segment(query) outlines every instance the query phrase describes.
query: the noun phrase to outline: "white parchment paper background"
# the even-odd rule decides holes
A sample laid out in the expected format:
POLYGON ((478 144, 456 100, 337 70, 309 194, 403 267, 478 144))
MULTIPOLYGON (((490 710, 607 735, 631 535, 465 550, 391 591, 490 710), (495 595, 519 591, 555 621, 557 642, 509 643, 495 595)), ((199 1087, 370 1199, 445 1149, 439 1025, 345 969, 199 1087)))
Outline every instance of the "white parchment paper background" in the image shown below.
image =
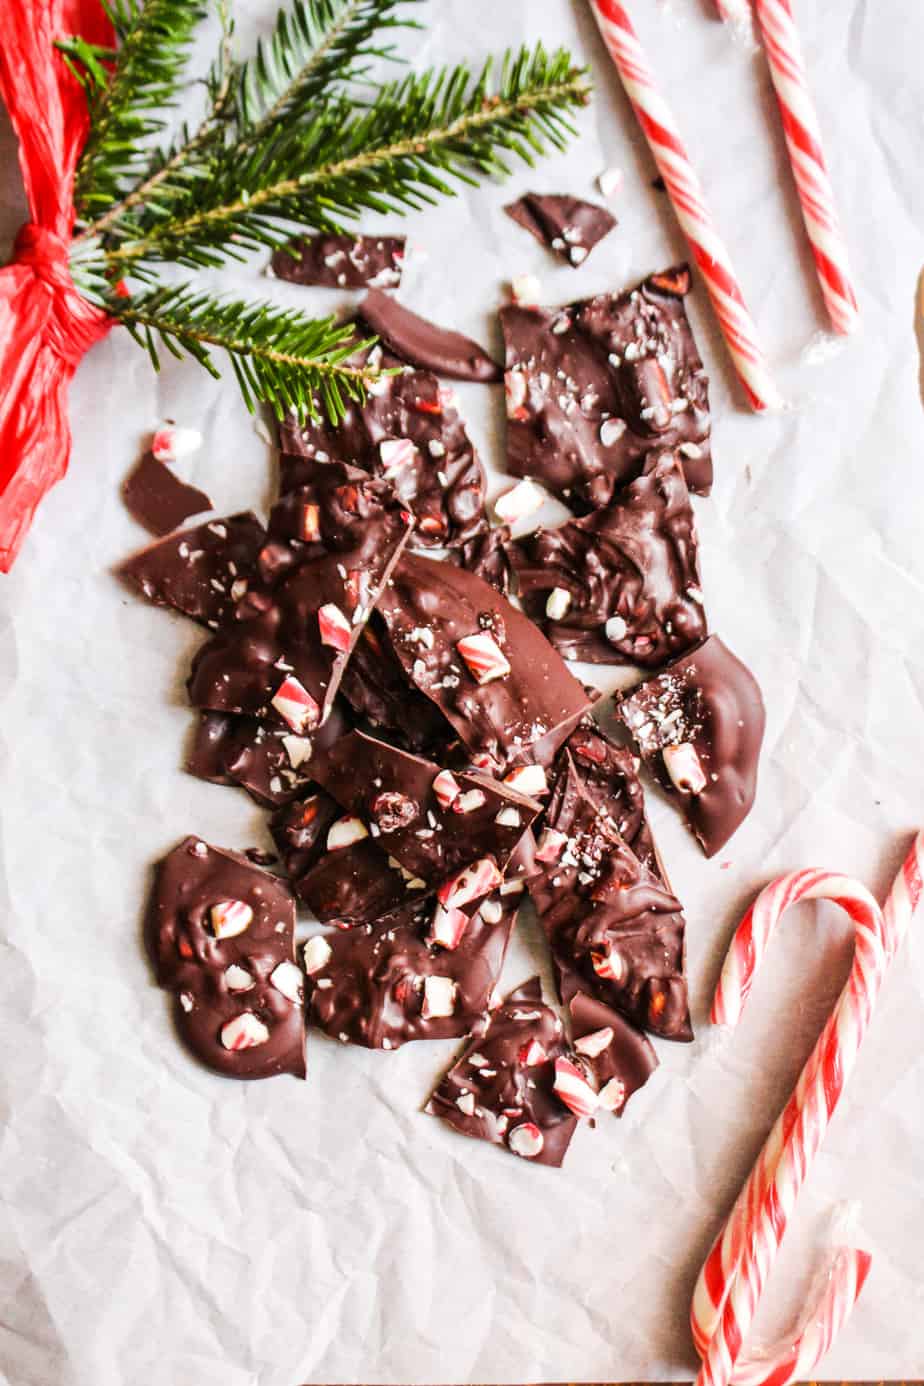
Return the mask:
MULTIPOLYGON (((452 1133, 418 1109, 455 1046, 413 1046, 389 1056, 310 1039, 310 1080, 235 1085, 200 1071, 178 1047, 140 947, 139 923, 149 864, 188 831, 236 848, 265 843, 264 816, 240 793, 199 783, 179 770, 190 719, 181 688, 197 631, 126 597, 109 568, 145 538, 122 508, 117 489, 149 430, 166 415, 203 428, 206 446, 183 470, 226 511, 268 500, 270 457, 229 383, 172 364, 158 380, 133 344, 116 332, 84 361, 72 391, 73 469, 45 504, 13 575, 0 583, 0 1102, 0 1377, 12 1386, 288 1386, 301 1382, 500 1382, 690 1378, 696 1367, 685 1320, 696 1269, 847 973, 851 938, 836 912, 791 919, 776 942, 739 1035, 726 1042, 709 1035, 705 1016, 720 957, 743 905, 769 875, 811 863, 843 868, 883 891, 924 808, 924 462, 915 290, 924 255, 924 9, 912 0, 797 0, 863 309, 863 334, 832 357, 815 338, 824 323, 762 63, 711 20, 706 0, 630 6, 676 108, 792 410, 762 421, 742 410, 700 289, 691 306, 714 385, 716 485, 712 500, 696 503, 712 625, 758 672, 770 717, 757 808, 723 855, 706 863, 667 804, 651 794, 654 827, 686 910, 697 1044, 659 1047, 662 1067, 622 1120, 579 1132, 563 1172, 530 1167, 452 1133)), ((581 0, 430 0, 427 35, 409 41, 422 61, 482 54, 536 35, 571 44, 593 67, 599 92, 569 153, 412 219, 406 229, 429 258, 413 257, 402 299, 497 346, 494 311, 511 272, 538 272, 549 303, 621 286, 682 256, 683 246, 581 0), (596 196, 591 179, 608 163, 625 171, 618 228, 578 273, 557 264, 499 210, 525 188, 596 196)), ((824 1366, 827 1377, 924 1375, 924 923, 896 967, 848 1093, 807 1189, 771 1295, 781 1323, 817 1262, 831 1205, 860 1200, 860 1231, 876 1262, 853 1321, 824 1366)), ((502 468, 501 391, 463 387, 464 408, 487 462, 502 468)), ((322 312, 340 297, 256 279, 256 268, 223 279, 322 312)), ((5 139, 2 215, 8 244, 22 213, 10 138, 5 139)), ((238 0, 241 45, 271 22, 271 3, 238 0)), ((525 926, 504 981, 521 982, 542 952, 525 926)))

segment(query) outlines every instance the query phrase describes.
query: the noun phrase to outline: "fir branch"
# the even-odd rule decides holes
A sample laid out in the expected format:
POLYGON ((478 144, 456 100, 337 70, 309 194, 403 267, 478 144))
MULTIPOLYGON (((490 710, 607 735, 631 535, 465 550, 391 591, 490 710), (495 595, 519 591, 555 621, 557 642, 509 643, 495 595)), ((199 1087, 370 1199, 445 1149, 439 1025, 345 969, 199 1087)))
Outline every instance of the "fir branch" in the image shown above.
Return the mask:
POLYGON ((248 409, 253 412, 257 401, 266 401, 280 418, 291 411, 300 418, 320 416, 320 405, 333 423, 342 419, 348 399, 363 400, 366 388, 382 374, 350 359, 371 345, 371 341, 357 342, 352 324, 337 324, 333 318, 307 319, 301 313, 268 304, 219 299, 186 285, 156 288, 128 299, 114 297, 107 302, 108 309, 148 351, 156 370, 160 367, 158 341, 176 357, 191 356, 216 379, 221 375, 211 355, 215 348, 228 354, 248 409))
POLYGON ((278 122, 298 120, 319 100, 330 97, 332 87, 342 88, 363 71, 357 64, 364 60, 394 56, 390 46, 383 47, 377 36, 383 31, 399 27, 417 27, 396 15, 399 5, 416 3, 420 0, 295 0, 290 10, 280 10, 272 35, 257 47, 256 55, 240 67, 237 79, 239 128, 250 144, 278 122))
POLYGON ((506 151, 530 163, 550 145, 561 148, 573 128, 567 112, 589 100, 589 81, 564 49, 550 55, 540 46, 505 56, 498 93, 489 95, 490 61, 475 78, 466 66, 414 75, 382 88, 374 103, 358 112, 345 101, 320 107, 310 122, 271 129, 249 150, 229 149, 182 213, 175 204, 166 216, 152 210, 142 236, 112 248, 107 257, 112 269, 147 260, 173 260, 189 265, 216 266, 253 248, 277 245, 291 233, 292 224, 314 229, 337 228, 341 217, 353 217, 365 208, 387 213, 415 208, 456 191, 452 180, 475 184, 474 174, 507 174, 506 151))
POLYGON ((122 197, 126 183, 134 179, 148 155, 140 142, 164 128, 163 109, 173 104, 196 26, 206 13, 200 0, 101 0, 120 41, 115 55, 76 39, 61 39, 58 45, 85 88, 91 121, 90 131, 79 162, 75 183, 75 202, 80 218, 90 219, 95 209, 108 209, 122 197))

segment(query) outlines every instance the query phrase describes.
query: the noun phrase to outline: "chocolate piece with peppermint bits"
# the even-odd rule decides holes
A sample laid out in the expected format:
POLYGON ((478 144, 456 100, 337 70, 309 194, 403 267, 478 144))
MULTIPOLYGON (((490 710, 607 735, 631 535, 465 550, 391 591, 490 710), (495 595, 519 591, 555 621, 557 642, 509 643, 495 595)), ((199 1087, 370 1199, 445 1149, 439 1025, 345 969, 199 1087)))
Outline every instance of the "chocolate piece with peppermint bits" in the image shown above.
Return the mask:
POLYGON ((305 1037, 300 974, 294 960, 294 903, 283 881, 250 863, 244 856, 210 846, 190 836, 158 863, 145 919, 145 938, 159 985, 174 993, 176 1026, 185 1045, 207 1066, 224 1075, 242 1078, 262 1078, 284 1073, 305 1077, 305 1037))
POLYGON ((318 786, 311 786, 308 792, 299 799, 281 807, 271 819, 270 830, 286 874, 294 882, 304 875, 325 855, 328 830, 342 814, 340 806, 318 786))
POLYGON ((362 325, 382 340, 390 352, 411 366, 430 371, 439 376, 480 383, 499 382, 503 375, 502 368, 474 341, 460 333, 439 326, 419 316, 397 302, 395 298, 379 290, 372 290, 364 299, 359 308, 362 325))
POLYGON ((603 207, 568 196, 528 194, 503 208, 507 215, 574 268, 580 266, 594 247, 617 225, 616 219, 603 207))
POLYGON ((617 744, 588 718, 571 735, 560 752, 556 767, 566 774, 570 771, 578 777, 583 789, 601 813, 607 816, 641 862, 660 880, 667 882, 646 815, 643 789, 638 774, 639 761, 628 748, 617 744))
POLYGON ((453 778, 458 797, 444 806, 433 786, 441 773, 438 765, 356 731, 344 736, 317 759, 312 771, 319 784, 342 805, 343 809, 368 825, 378 846, 414 876, 434 887, 473 862, 489 857, 503 874, 519 841, 541 810, 540 803, 487 776, 458 772, 453 778))
MULTIPOLYGON (((391 864, 387 853, 370 837, 363 838, 335 851, 325 849, 317 860, 293 880, 293 889, 300 900, 307 904, 320 922, 336 922, 346 927, 373 921, 428 893, 423 882, 401 871, 397 864, 391 864)), ((342 815, 338 813, 331 829, 342 815)))
POLYGON ((371 1048, 393 1050, 412 1040, 457 1038, 467 1033, 488 1005, 503 966, 518 901, 503 897, 495 901, 489 918, 476 911, 456 947, 450 950, 430 941, 432 902, 412 903, 386 917, 345 930, 334 930, 325 936, 330 953, 316 970, 310 965, 307 990, 309 1023, 335 1038, 371 1048))
POLYGON ((512 475, 533 477, 564 498, 579 513, 611 503, 616 488, 637 477, 651 448, 677 448, 690 491, 706 495, 713 484, 707 380, 682 301, 690 286, 690 272, 683 266, 649 277, 629 293, 600 295, 557 310, 510 305, 500 309, 506 346, 507 462, 512 475))
POLYGON ((721 849, 750 812, 756 793, 758 764, 765 726, 765 710, 760 689, 750 670, 713 634, 704 643, 620 699, 616 710, 638 744, 643 759, 661 785, 680 803, 688 822, 708 858, 721 849))
POLYGON ((338 699, 322 727, 310 738, 297 735, 286 727, 249 717, 209 712, 201 714, 185 765, 189 773, 211 782, 238 785, 246 790, 258 804, 273 807, 286 804, 303 795, 312 781, 310 766, 314 752, 331 744, 350 728, 342 702, 338 699))
MULTIPOLYGON (((416 549, 456 547, 485 530, 485 475, 457 410, 454 391, 441 385, 434 373, 404 368, 401 360, 378 347, 351 356, 351 364, 398 368, 399 374, 383 377, 369 389, 364 403, 347 402, 342 421, 335 427, 325 420, 309 421, 302 427, 289 419, 280 424, 281 445, 285 453, 319 459, 344 458, 373 475, 386 477, 417 521, 411 544, 416 549)), ((298 468, 289 463, 280 473, 284 491, 298 484, 298 468)))
POLYGON ((441 1118, 459 1133, 496 1144, 534 1163, 560 1167, 578 1121, 554 1091, 555 1059, 568 1053, 559 1019, 542 1000, 540 979, 535 977, 508 995, 501 1005, 481 1016, 463 1052, 435 1089, 425 1109, 427 1113, 441 1118))
POLYGON ((441 760, 449 742, 454 739, 453 729, 437 707, 413 686, 393 651, 386 628, 379 614, 375 611, 357 643, 341 683, 341 691, 359 719, 364 719, 376 735, 381 735, 412 752, 441 760))
POLYGON ((302 736, 311 736, 323 722, 332 705, 349 655, 407 540, 410 519, 389 485, 348 467, 330 467, 333 480, 341 474, 347 479, 329 489, 327 509, 317 497, 310 502, 308 533, 321 532, 296 552, 293 544, 276 543, 287 556, 285 563, 273 563, 269 581, 244 595, 235 607, 233 620, 196 655, 187 688, 193 705, 208 710, 261 716, 302 736))
POLYGON ((497 591, 506 597, 509 593, 510 581, 510 562, 506 547, 511 539, 511 530, 507 524, 493 527, 453 552, 453 556, 460 566, 487 582, 497 591))
POLYGON ((302 285, 335 288, 357 288, 361 287, 392 288, 400 285, 406 239, 402 236, 367 236, 344 233, 323 233, 314 236, 296 239, 285 247, 274 251, 271 262, 273 274, 281 279, 302 285))
POLYGON ((248 589, 255 573, 257 556, 266 539, 266 532, 253 512, 245 512, 205 523, 155 541, 120 564, 115 572, 154 604, 169 607, 215 630, 229 619, 236 603, 248 589))
POLYGON ((192 516, 213 509, 212 501, 207 494, 182 481, 165 462, 158 461, 150 452, 145 454, 123 483, 122 494, 126 507, 134 518, 154 535, 161 536, 168 534, 192 516))
POLYGON ((698 565, 696 529, 687 486, 676 453, 660 452, 649 455, 644 475, 616 493, 610 505, 554 529, 541 529, 507 546, 524 609, 543 629, 564 658, 594 663, 624 663, 656 668, 705 639, 707 632, 698 565))
POLYGON ((455 566, 416 555, 404 555, 379 605, 394 651, 412 682, 440 708, 473 758, 483 756, 494 770, 536 758, 535 752, 540 746, 547 763, 590 706, 590 699, 537 627, 482 579, 455 566))
POLYGON ((531 877, 527 885, 552 949, 561 999, 567 1004, 579 990, 594 996, 623 1013, 638 1028, 671 1040, 692 1040, 684 966, 685 921, 680 903, 640 861, 583 784, 569 757, 556 785, 546 816, 546 833, 555 832, 557 852, 544 853, 541 838, 536 860, 545 857, 543 874, 531 877))
POLYGON ((647 1037, 624 1019, 619 1013, 593 998, 579 992, 572 998, 569 1009, 572 1055, 586 1073, 598 1096, 600 1109, 621 1116, 630 1097, 644 1085, 658 1064, 654 1049, 647 1037))

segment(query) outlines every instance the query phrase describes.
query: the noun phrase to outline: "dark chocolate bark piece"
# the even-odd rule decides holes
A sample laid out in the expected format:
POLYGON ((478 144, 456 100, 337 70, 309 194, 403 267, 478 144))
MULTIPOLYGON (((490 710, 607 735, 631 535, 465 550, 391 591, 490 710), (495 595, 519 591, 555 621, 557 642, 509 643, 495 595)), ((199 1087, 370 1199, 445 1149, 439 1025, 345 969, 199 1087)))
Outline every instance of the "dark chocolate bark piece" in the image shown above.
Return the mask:
POLYGON ((385 625, 378 613, 374 612, 355 647, 341 683, 341 692, 359 718, 365 721, 376 735, 383 736, 410 751, 441 760, 448 742, 454 739, 454 731, 436 705, 414 687, 392 649, 385 625))
POLYGON ((434 701, 459 735, 472 757, 485 757, 485 767, 500 770, 518 761, 534 759, 537 745, 550 758, 590 706, 590 699, 537 627, 483 580, 459 568, 415 555, 405 555, 397 566, 379 607, 395 652, 415 686, 434 701))
POLYGON ((372 838, 366 836, 333 850, 328 847, 332 832, 348 831, 341 812, 327 830, 325 849, 320 858, 292 882, 295 893, 322 923, 336 923, 344 928, 366 924, 429 894, 425 881, 404 872, 372 838))
POLYGON ((133 517, 154 535, 162 536, 175 529, 192 516, 213 509, 212 501, 207 494, 182 481, 167 464, 156 459, 148 451, 122 484, 122 494, 125 505, 133 517))
POLYGON ((487 582, 504 596, 508 595, 510 584, 510 563, 506 547, 511 539, 511 531, 508 525, 499 525, 491 528, 454 551, 460 566, 487 582))
POLYGON ((568 196, 528 193, 513 203, 504 207, 504 211, 515 221, 572 266, 577 267, 582 264, 590 252, 616 225, 616 219, 603 207, 568 196))
POLYGON ((560 1020, 541 1000, 541 984, 536 977, 511 993, 496 1009, 481 1017, 466 1048, 433 1092, 425 1111, 441 1118, 461 1134, 489 1141, 538 1164, 560 1167, 578 1122, 555 1092, 555 1060, 567 1053, 560 1020))
POLYGON ((245 512, 202 524, 158 540, 120 564, 116 572, 134 586, 152 603, 172 608, 205 625, 216 628, 229 618, 235 604, 247 592, 256 569, 257 556, 266 539, 264 528, 252 512, 245 512))
POLYGON ((571 1000, 569 1010, 572 1051, 598 1096, 599 1107, 620 1117, 630 1097, 643 1086, 659 1063, 648 1037, 631 1025, 616 1011, 579 991, 571 1000))
POLYGON ((554 529, 541 529, 507 546, 524 609, 543 629, 564 658, 595 663, 627 663, 656 668, 705 639, 707 629, 698 567, 696 530, 688 489, 675 453, 652 454, 644 475, 616 493, 610 505, 554 529))
POLYGON ((492 896, 472 918, 457 947, 448 950, 431 941, 430 911, 423 903, 411 904, 380 920, 310 939, 305 948, 305 964, 308 975, 309 1023, 335 1038, 373 1048, 392 1050, 411 1040, 453 1038, 466 1034, 488 1005, 503 966, 518 900, 492 896))
POLYGON ((405 236, 368 236, 332 233, 323 234, 297 239, 285 247, 274 251, 271 262, 274 275, 284 280, 304 285, 337 288, 355 288, 367 286, 379 288, 395 287, 400 284, 405 248, 405 236))
POLYGON ((158 864, 145 921, 146 941, 159 984, 176 994, 176 1025, 185 1044, 207 1066, 230 1077, 261 1078, 283 1073, 305 1076, 302 976, 294 960, 294 903, 283 881, 251 864, 244 856, 210 846, 190 836, 158 864))
POLYGON ((751 672, 715 635, 625 696, 616 709, 638 744, 644 760, 663 787, 679 800, 684 812, 707 857, 711 857, 723 847, 748 814, 755 799, 758 765, 765 726, 765 712, 761 691, 751 672))
POLYGON ((581 990, 613 1006, 641 1029, 672 1040, 692 1040, 684 967, 684 917, 679 903, 637 857, 582 784, 572 762, 558 781, 546 816, 547 835, 539 850, 545 872, 529 880, 528 887, 551 947, 562 1001, 566 1003, 581 990))
MULTIPOLYGON (((191 702, 202 709, 262 716, 306 738, 317 732, 332 705, 349 656, 408 537, 408 517, 389 487, 351 468, 342 469, 354 477, 333 489, 342 517, 319 539, 306 542, 299 562, 283 568, 279 581, 246 594, 234 609, 234 620, 197 653, 188 685, 191 702)), ((309 508, 306 534, 326 511, 309 508)), ((291 546, 279 545, 291 558, 291 546)))
POLYGON ((607 816, 638 858, 653 874, 666 883, 646 814, 643 789, 638 774, 639 761, 630 749, 615 743, 589 718, 575 730, 562 747, 556 768, 566 775, 570 771, 578 777, 585 792, 601 813, 607 816))
MULTIPOLYGON (((349 402, 340 425, 310 421, 302 427, 289 420, 279 426, 283 452, 323 461, 342 457, 371 474, 385 477, 394 484, 398 496, 416 518, 413 548, 450 548, 466 542, 485 528, 485 474, 456 407, 456 397, 450 387, 442 387, 434 373, 404 368, 399 374, 384 377, 371 388, 364 403, 349 402)), ((404 365, 377 345, 369 352, 359 352, 349 359, 355 364, 366 362, 388 369, 404 365)), ((290 464, 281 470, 283 490, 300 483, 298 469, 290 464)))
POLYGON ((377 335, 394 355, 410 365, 440 376, 481 383, 501 381, 503 374, 502 368, 473 340, 458 332, 438 326, 398 303, 394 297, 378 290, 372 290, 358 309, 363 322, 372 334, 377 335))
POLYGON ((609 504, 617 487, 638 476, 652 447, 678 449, 690 491, 707 495, 712 483, 708 383, 682 301, 691 284, 688 269, 682 266, 650 277, 628 293, 598 296, 555 310, 511 305, 500 309, 506 346, 507 460, 511 474, 536 478, 580 511, 609 504))
POLYGON ((313 786, 301 798, 283 806, 274 815, 270 822, 270 832, 278 849, 286 875, 294 882, 304 875, 325 855, 327 834, 333 823, 342 816, 342 808, 318 786, 313 786))

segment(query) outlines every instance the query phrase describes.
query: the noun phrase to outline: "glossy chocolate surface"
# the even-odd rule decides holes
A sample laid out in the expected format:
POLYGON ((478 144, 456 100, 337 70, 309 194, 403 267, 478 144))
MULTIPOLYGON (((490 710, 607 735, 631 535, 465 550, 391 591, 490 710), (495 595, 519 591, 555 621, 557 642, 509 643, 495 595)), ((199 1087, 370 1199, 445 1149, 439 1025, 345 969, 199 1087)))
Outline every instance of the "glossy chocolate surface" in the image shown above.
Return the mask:
POLYGON ((639 761, 630 749, 614 742, 589 717, 578 726, 565 743, 556 762, 556 770, 564 776, 576 776, 584 792, 601 814, 608 818, 639 860, 659 879, 665 880, 646 814, 643 789, 638 773, 639 761))
POLYGON ((582 264, 590 252, 616 225, 616 220, 604 207, 568 196, 528 193, 513 203, 504 207, 504 212, 560 257, 576 268, 582 264))
POLYGON ((713 634, 699 647, 626 695, 616 709, 636 740, 645 761, 662 786, 680 801, 688 822, 708 857, 721 850, 749 813, 756 794, 758 765, 766 720, 761 690, 749 669, 713 634), (705 782, 697 793, 673 782, 664 757, 665 748, 692 746, 705 782))
POLYGON ((657 1056, 648 1038, 629 1023, 616 1011, 580 991, 572 997, 568 1012, 573 1057, 585 1071, 598 1095, 613 1083, 607 1094, 608 1109, 621 1116, 630 1097, 643 1086, 658 1065, 657 1056), (597 1053, 595 1043, 588 1047, 595 1052, 589 1053, 579 1042, 593 1036, 602 1043, 608 1030, 612 1037, 597 1053))
POLYGON ((401 305, 393 296, 374 289, 362 301, 359 312, 363 324, 383 341, 390 352, 410 365, 433 373, 439 376, 480 383, 499 382, 503 377, 503 370, 476 342, 459 332, 438 326, 401 305))
POLYGON ((278 278, 303 285, 336 288, 356 288, 361 287, 394 288, 400 283, 405 249, 405 237, 356 235, 333 233, 324 233, 315 236, 296 239, 287 246, 274 251, 271 262, 274 275, 278 278))
POLYGON ((678 449, 690 491, 707 494, 712 484, 712 470, 707 380, 682 301, 690 285, 689 270, 681 266, 650 277, 628 293, 597 296, 556 310, 513 305, 500 309, 506 346, 507 462, 512 475, 533 477, 560 495, 578 512, 610 504, 616 488, 637 477, 651 448, 678 449))
POLYGON ((192 516, 213 509, 211 500, 206 493, 182 481, 167 464, 158 460, 148 451, 122 484, 122 494, 125 505, 134 518, 154 535, 162 536, 175 529, 192 516))
POLYGON ((186 770, 197 777, 216 783, 238 784, 262 805, 275 808, 303 795, 312 781, 310 769, 313 752, 330 744, 350 728, 341 703, 337 701, 326 721, 311 738, 299 736, 286 727, 254 718, 222 713, 207 712, 200 715, 185 765, 186 770))
POLYGON ((154 604, 169 607, 214 629, 230 618, 237 600, 249 589, 258 554, 266 539, 264 528, 251 511, 207 522, 157 540, 119 565, 117 573, 154 604))

